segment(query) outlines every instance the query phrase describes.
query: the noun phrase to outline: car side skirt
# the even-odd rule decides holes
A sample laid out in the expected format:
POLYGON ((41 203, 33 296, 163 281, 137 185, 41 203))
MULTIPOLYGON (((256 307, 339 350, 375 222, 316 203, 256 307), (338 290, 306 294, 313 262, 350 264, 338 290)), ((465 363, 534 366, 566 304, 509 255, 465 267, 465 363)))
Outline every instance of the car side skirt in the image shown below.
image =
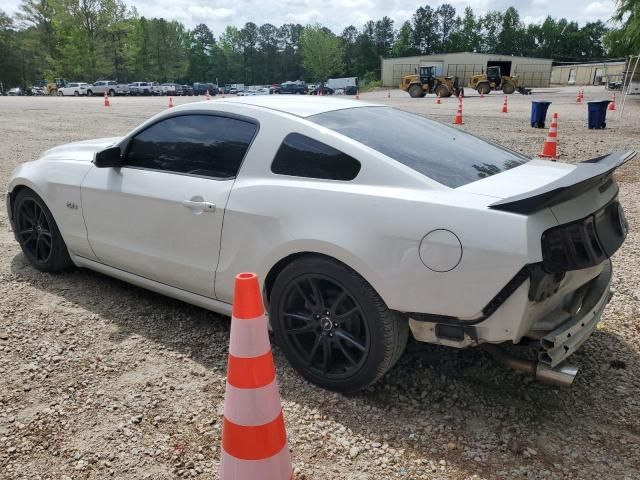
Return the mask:
POLYGON ((69 252, 71 259, 76 266, 90 269, 132 284, 185 302, 226 316, 231 316, 232 306, 233 305, 186 291, 115 268, 75 255, 71 252, 69 252))

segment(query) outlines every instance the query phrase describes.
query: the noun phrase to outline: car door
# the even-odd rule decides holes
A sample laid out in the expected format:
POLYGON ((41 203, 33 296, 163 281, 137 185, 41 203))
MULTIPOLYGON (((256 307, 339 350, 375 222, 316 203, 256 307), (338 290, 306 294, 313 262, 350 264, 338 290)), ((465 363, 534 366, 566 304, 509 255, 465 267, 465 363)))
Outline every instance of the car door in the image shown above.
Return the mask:
POLYGON ((225 207, 238 170, 258 127, 252 121, 214 114, 177 114, 152 124, 123 143, 123 166, 119 168, 92 168, 82 183, 82 206, 90 245, 97 258, 107 265, 197 294, 214 297, 214 278, 219 256, 220 240, 225 207))

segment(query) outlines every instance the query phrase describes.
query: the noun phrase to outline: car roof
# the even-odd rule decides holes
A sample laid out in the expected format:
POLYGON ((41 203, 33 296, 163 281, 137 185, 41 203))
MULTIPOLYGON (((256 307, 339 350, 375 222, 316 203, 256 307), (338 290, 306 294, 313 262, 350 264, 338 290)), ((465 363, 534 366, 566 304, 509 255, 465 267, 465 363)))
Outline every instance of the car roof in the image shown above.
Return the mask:
POLYGON ((270 95, 268 96, 241 97, 222 99, 211 102, 200 102, 188 105, 193 108, 196 104, 199 108, 210 109, 214 109, 216 104, 241 104, 258 108, 274 110, 303 118, 322 113, 338 110, 376 106, 384 106, 382 105, 348 99, 292 95, 270 95))

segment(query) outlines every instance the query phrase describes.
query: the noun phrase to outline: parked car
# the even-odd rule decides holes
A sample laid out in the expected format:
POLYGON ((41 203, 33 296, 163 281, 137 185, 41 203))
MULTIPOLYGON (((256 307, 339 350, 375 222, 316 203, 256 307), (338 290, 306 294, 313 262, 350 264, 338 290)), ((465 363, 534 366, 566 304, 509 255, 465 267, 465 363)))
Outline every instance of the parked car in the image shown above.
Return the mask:
POLYGON ((194 95, 194 91, 192 86, 186 85, 182 85, 183 94, 185 95, 192 96, 194 95))
POLYGON ((26 95, 31 96, 44 96, 45 92, 44 88, 36 85, 33 85, 26 90, 26 95))
POLYGON ((255 96, 258 94, 256 89, 247 89, 245 90, 244 90, 237 92, 237 96, 255 96))
POLYGON ((357 95, 358 93, 358 87, 356 86, 348 86, 344 88, 344 94, 347 95, 357 95))
POLYGON ((91 85, 87 83, 79 82, 70 82, 72 83, 67 83, 66 87, 58 88, 58 96, 83 96, 87 95, 87 89, 91 87, 91 85))
POLYGON ((163 95, 171 95, 175 96, 177 95, 177 91, 176 84, 172 83, 165 83, 161 84, 161 90, 163 95))
POLYGON ((152 95, 151 82, 135 82, 129 85, 130 96, 131 95, 139 96, 144 95, 152 95))
POLYGON ((261 87, 256 90, 256 95, 268 95, 270 94, 270 90, 269 87, 261 87))
POLYGON ((311 91, 312 96, 313 95, 320 95, 318 94, 327 95, 332 95, 336 92, 333 89, 326 86, 319 86, 315 88, 311 91))
POLYGON ((9 90, 8 93, 9 96, 23 96, 23 90, 19 87, 14 87, 9 90))
POLYGON ((308 89, 307 85, 303 82, 285 82, 280 85, 280 89, 273 93, 286 94, 308 94, 308 89))
POLYGON ((96 95, 103 96, 106 91, 109 96, 122 95, 129 95, 129 86, 125 84, 119 84, 115 81, 109 80, 98 80, 92 84, 87 86, 86 90, 86 94, 89 96, 96 95))
POLYGON ((210 96, 216 96, 219 92, 218 86, 212 83, 207 83, 197 82, 193 84, 194 95, 205 95, 208 90, 210 96))
POLYGON ((149 82, 151 94, 156 96, 160 96, 164 94, 162 85, 158 82, 149 82))
POLYGON ((86 267, 229 316, 236 274, 256 271, 262 285, 275 339, 289 362, 309 380, 325 388, 350 392, 370 385, 387 372, 401 356, 410 332, 419 341, 459 348, 485 345, 503 362, 551 383, 569 385, 578 371, 564 363, 594 331, 611 294, 611 257, 624 242, 628 229, 613 172, 636 154, 632 152, 616 152, 573 164, 531 159, 442 123, 385 106, 334 98, 322 102, 303 96, 294 102, 273 95, 178 106, 155 116, 122 137, 82 141, 49 149, 39 160, 20 164, 10 177, 6 200, 9 222, 28 262, 45 273, 73 266, 86 267), (537 351, 534 360, 516 359, 501 347, 514 344, 531 344, 537 351))

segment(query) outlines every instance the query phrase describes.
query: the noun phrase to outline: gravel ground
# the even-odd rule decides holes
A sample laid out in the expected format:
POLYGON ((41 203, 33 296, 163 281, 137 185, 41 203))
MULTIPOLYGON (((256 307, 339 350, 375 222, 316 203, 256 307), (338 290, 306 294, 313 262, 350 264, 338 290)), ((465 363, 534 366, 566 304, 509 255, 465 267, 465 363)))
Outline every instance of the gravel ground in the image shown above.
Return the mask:
MULTIPOLYGON (((116 479, 217 478, 229 319, 82 269, 54 275, 40 274, 28 265, 10 231, 2 197, 0 207, 0 479, 116 479)), ((622 201, 632 230, 615 259, 615 294, 596 333, 571 360, 582 368, 573 386, 565 390, 539 384, 498 366, 482 351, 446 349, 412 342, 397 366, 379 384, 357 395, 345 396, 324 391, 305 382, 289 367, 278 348, 274 351, 291 448, 298 479, 636 479, 640 478, 640 321, 640 292, 638 266, 640 254, 640 164, 638 159, 618 171, 622 201)), ((103 108, 101 98, 0 98, 0 184, 5 185, 14 166, 37 157, 43 150, 64 142, 122 134, 166 106, 167 98, 114 98, 110 109, 103 108)), ((628 102, 623 120, 611 114, 606 131, 591 131, 586 128, 586 105, 575 105, 576 88, 539 90, 533 97, 509 96, 509 114, 500 114, 501 95, 469 96, 464 102, 464 129, 532 156, 540 150, 546 131, 528 128, 530 99, 549 99, 560 116, 559 147, 564 162, 585 159, 620 148, 640 150, 640 98, 628 102)), ((435 105, 434 98, 412 99, 400 91, 379 91, 361 96, 451 122, 458 102, 445 98, 442 105, 435 105)), ((586 100, 608 98, 605 90, 586 88, 586 100)), ((191 100, 178 97, 177 104, 191 100)))

